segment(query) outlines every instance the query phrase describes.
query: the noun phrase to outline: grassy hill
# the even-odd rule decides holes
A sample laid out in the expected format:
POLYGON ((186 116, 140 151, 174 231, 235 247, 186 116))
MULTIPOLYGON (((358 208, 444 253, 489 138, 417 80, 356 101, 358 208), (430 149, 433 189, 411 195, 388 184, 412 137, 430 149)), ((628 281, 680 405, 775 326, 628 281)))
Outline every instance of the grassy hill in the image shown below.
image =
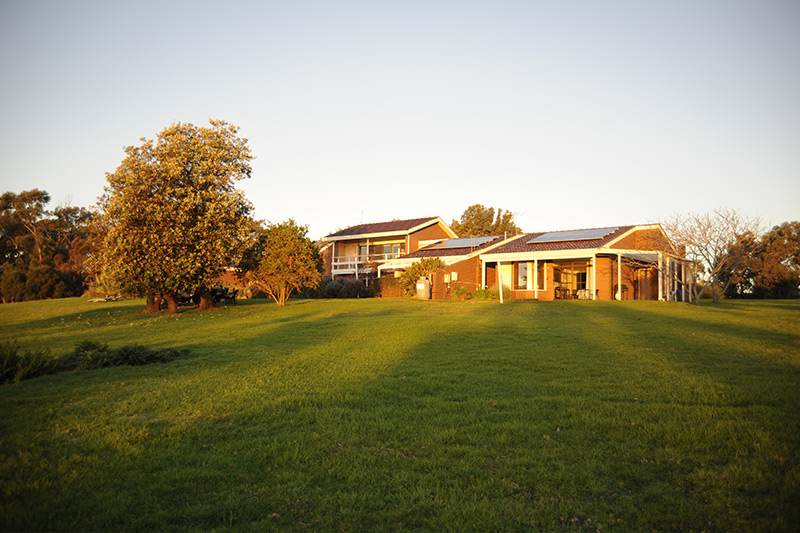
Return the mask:
POLYGON ((796 530, 800 521, 800 310, 799 302, 726 302, 718 306, 635 302, 463 303, 399 300, 293 301, 284 309, 264 301, 248 301, 207 312, 188 310, 176 317, 142 315, 143 302, 94 303, 75 299, 0 305, 0 339, 60 356, 85 339, 117 346, 139 343, 155 348, 189 348, 190 356, 172 363, 66 372, 0 387, 0 530, 469 530, 624 530, 694 531, 796 530))

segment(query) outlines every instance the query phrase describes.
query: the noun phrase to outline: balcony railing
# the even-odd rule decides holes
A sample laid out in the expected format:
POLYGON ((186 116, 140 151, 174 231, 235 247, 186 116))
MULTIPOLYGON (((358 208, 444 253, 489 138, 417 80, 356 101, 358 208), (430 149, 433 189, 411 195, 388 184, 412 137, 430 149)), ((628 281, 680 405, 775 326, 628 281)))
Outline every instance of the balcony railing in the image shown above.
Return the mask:
POLYGON ((385 254, 374 254, 350 256, 344 256, 334 257, 332 261, 332 270, 335 272, 350 271, 355 272, 356 268, 360 269, 365 265, 371 263, 378 263, 393 259, 400 257, 401 253, 389 253, 385 254))

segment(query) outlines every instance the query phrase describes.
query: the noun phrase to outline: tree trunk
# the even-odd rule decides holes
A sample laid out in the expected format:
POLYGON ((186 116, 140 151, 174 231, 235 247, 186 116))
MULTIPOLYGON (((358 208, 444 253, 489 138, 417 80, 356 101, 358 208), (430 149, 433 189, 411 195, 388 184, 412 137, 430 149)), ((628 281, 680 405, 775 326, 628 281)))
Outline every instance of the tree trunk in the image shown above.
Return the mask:
POLYGON ((203 289, 200 293, 200 297, 199 310, 208 310, 216 307, 215 301, 211 292, 203 289))
POLYGON ((176 296, 173 294, 165 294, 163 297, 166 302, 167 306, 168 314, 173 315, 178 315, 178 302, 176 296))
POLYGON ((160 312, 162 297, 161 295, 157 295, 147 294, 146 297, 146 313, 156 313, 160 312))

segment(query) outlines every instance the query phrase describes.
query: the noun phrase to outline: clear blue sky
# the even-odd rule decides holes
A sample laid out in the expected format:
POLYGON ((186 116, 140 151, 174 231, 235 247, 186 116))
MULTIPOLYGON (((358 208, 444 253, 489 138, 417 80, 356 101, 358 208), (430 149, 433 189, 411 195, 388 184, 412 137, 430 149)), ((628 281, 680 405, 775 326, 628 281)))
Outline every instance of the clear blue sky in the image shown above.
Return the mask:
POLYGON ((56 203, 91 206, 102 192, 106 173, 113 171, 124 157, 123 148, 155 135, 174 121, 206 125, 208 118, 221 118, 240 127, 255 155, 252 178, 240 184, 261 218, 277 222, 291 217, 309 227, 313 238, 356 223, 439 215, 449 222, 473 202, 510 209, 527 232, 655 222, 674 214, 732 207, 771 224, 800 219, 800 4, 797 0, 609 1, 415 1, 151 2, 0 0, 0 182, 3 190, 46 189, 56 203))

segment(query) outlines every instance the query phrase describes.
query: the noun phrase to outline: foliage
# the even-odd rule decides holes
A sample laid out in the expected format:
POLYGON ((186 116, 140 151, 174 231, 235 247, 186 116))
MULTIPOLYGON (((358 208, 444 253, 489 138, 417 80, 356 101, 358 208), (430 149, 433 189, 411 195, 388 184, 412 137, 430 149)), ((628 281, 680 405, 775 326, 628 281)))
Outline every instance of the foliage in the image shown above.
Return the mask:
POLYGON ((166 363, 186 355, 187 351, 174 348, 154 349, 138 344, 125 345, 115 349, 111 349, 108 344, 100 343, 93 341, 82 341, 77 343, 72 353, 62 358, 60 365, 64 370, 72 370, 95 369, 116 366, 139 366, 157 363, 166 363))
POLYGON ((368 298, 373 296, 372 291, 365 285, 363 281, 349 278, 337 278, 327 282, 324 288, 323 295, 327 298, 368 298))
POLYGON ((449 227, 458 235, 462 237, 497 236, 505 234, 514 235, 523 232, 514 222, 514 213, 510 211, 505 211, 499 208, 495 211, 493 207, 488 208, 480 204, 475 204, 468 207, 461 216, 460 221, 453 220, 449 227))
POLYGON ((433 274, 441 271, 446 268, 446 264, 438 257, 426 257, 415 262, 404 271, 400 278, 400 285, 405 296, 414 296, 416 292, 416 284, 420 277, 425 276, 432 282, 433 274))
POLYGON ((91 341, 81 341, 76 344, 72 353, 57 357, 51 356, 48 350, 23 350, 14 342, 0 342, 0 383, 14 383, 62 371, 96 369, 117 366, 140 366, 149 364, 169 362, 186 355, 188 351, 175 348, 153 349, 138 344, 126 345, 112 350, 109 345, 91 341))
POLYGON ((201 309, 214 306, 209 292, 225 269, 238 258, 252 226, 249 214, 252 208, 241 192, 234 188, 235 182, 250 176, 251 155, 246 140, 237 136, 238 128, 213 119, 209 127, 196 127, 191 124, 175 124, 160 132, 157 141, 142 139, 143 145, 126 147, 126 157, 114 173, 107 174, 108 183, 101 201, 100 227, 103 235, 102 248, 94 267, 103 285, 117 285, 124 293, 148 295, 148 311, 158 310, 157 302, 163 297, 171 314, 177 313, 177 296, 184 292, 201 294, 201 309))
POLYGON ((733 261, 727 261, 720 277, 721 281, 731 283, 725 293, 727 297, 784 298, 800 298, 800 222, 787 222, 774 227, 751 244, 748 240, 740 240, 729 251, 729 256, 735 257, 744 256, 741 271, 735 272, 728 267, 733 261))
POLYGON ((401 286, 401 278, 388 275, 373 280, 372 283, 373 293, 375 297, 384 298, 395 298, 404 296, 403 288, 401 286))
POLYGON ((685 250, 685 256, 689 261, 686 270, 686 288, 692 301, 698 303, 706 288, 710 286, 713 302, 717 304, 735 276, 741 272, 748 254, 752 251, 760 226, 759 219, 746 217, 737 211, 726 208, 721 208, 709 213, 698 214, 694 213, 685 216, 677 215, 662 225, 673 243, 678 249, 685 250), (724 271, 730 274, 723 285, 721 276, 724 271), (729 253, 739 243, 735 253, 729 253))
POLYGON ((469 290, 465 287, 455 287, 451 292, 451 299, 457 301, 465 301, 470 299, 471 295, 469 290))
POLYGON ((783 301, 725 301, 715 306, 636 301, 563 302, 465 305, 444 301, 420 303, 401 299, 289 301, 283 308, 261 301, 171 317, 139 313, 141 302, 92 303, 73 299, 0 306, 0 338, 13 334, 23 348, 45 344, 53 353, 69 352, 79 340, 95 340, 116 346, 140 342, 144 331, 153 347, 191 346, 194 357, 171 364, 52 375, 0 388, 0 477, 3 481, 0 521, 8 531, 296 530, 335 531, 793 531, 800 520, 800 431, 800 345, 797 341, 798 303, 783 301))
POLYGON ((51 198, 47 192, 35 189, 17 194, 8 191, 0 197, 0 292, 3 302, 15 302, 38 299, 57 298, 80 295, 86 288, 86 274, 83 265, 88 255, 91 242, 91 213, 83 208, 69 207, 58 207, 51 211, 45 209, 51 198))
POLYGON ((23 350, 14 342, 0 342, 0 384, 13 383, 51 373, 56 371, 59 363, 45 350, 23 350))
POLYGON ((499 294, 495 291, 488 289, 479 288, 473 291, 471 295, 471 299, 477 301, 497 300, 499 298, 499 294))
POLYGON ((250 286, 265 292, 280 306, 284 306, 287 300, 294 292, 317 286, 322 276, 322 260, 317 247, 307 236, 307 226, 298 226, 292 219, 279 224, 269 224, 258 229, 254 242, 245 252, 238 268, 239 275, 250 286))

